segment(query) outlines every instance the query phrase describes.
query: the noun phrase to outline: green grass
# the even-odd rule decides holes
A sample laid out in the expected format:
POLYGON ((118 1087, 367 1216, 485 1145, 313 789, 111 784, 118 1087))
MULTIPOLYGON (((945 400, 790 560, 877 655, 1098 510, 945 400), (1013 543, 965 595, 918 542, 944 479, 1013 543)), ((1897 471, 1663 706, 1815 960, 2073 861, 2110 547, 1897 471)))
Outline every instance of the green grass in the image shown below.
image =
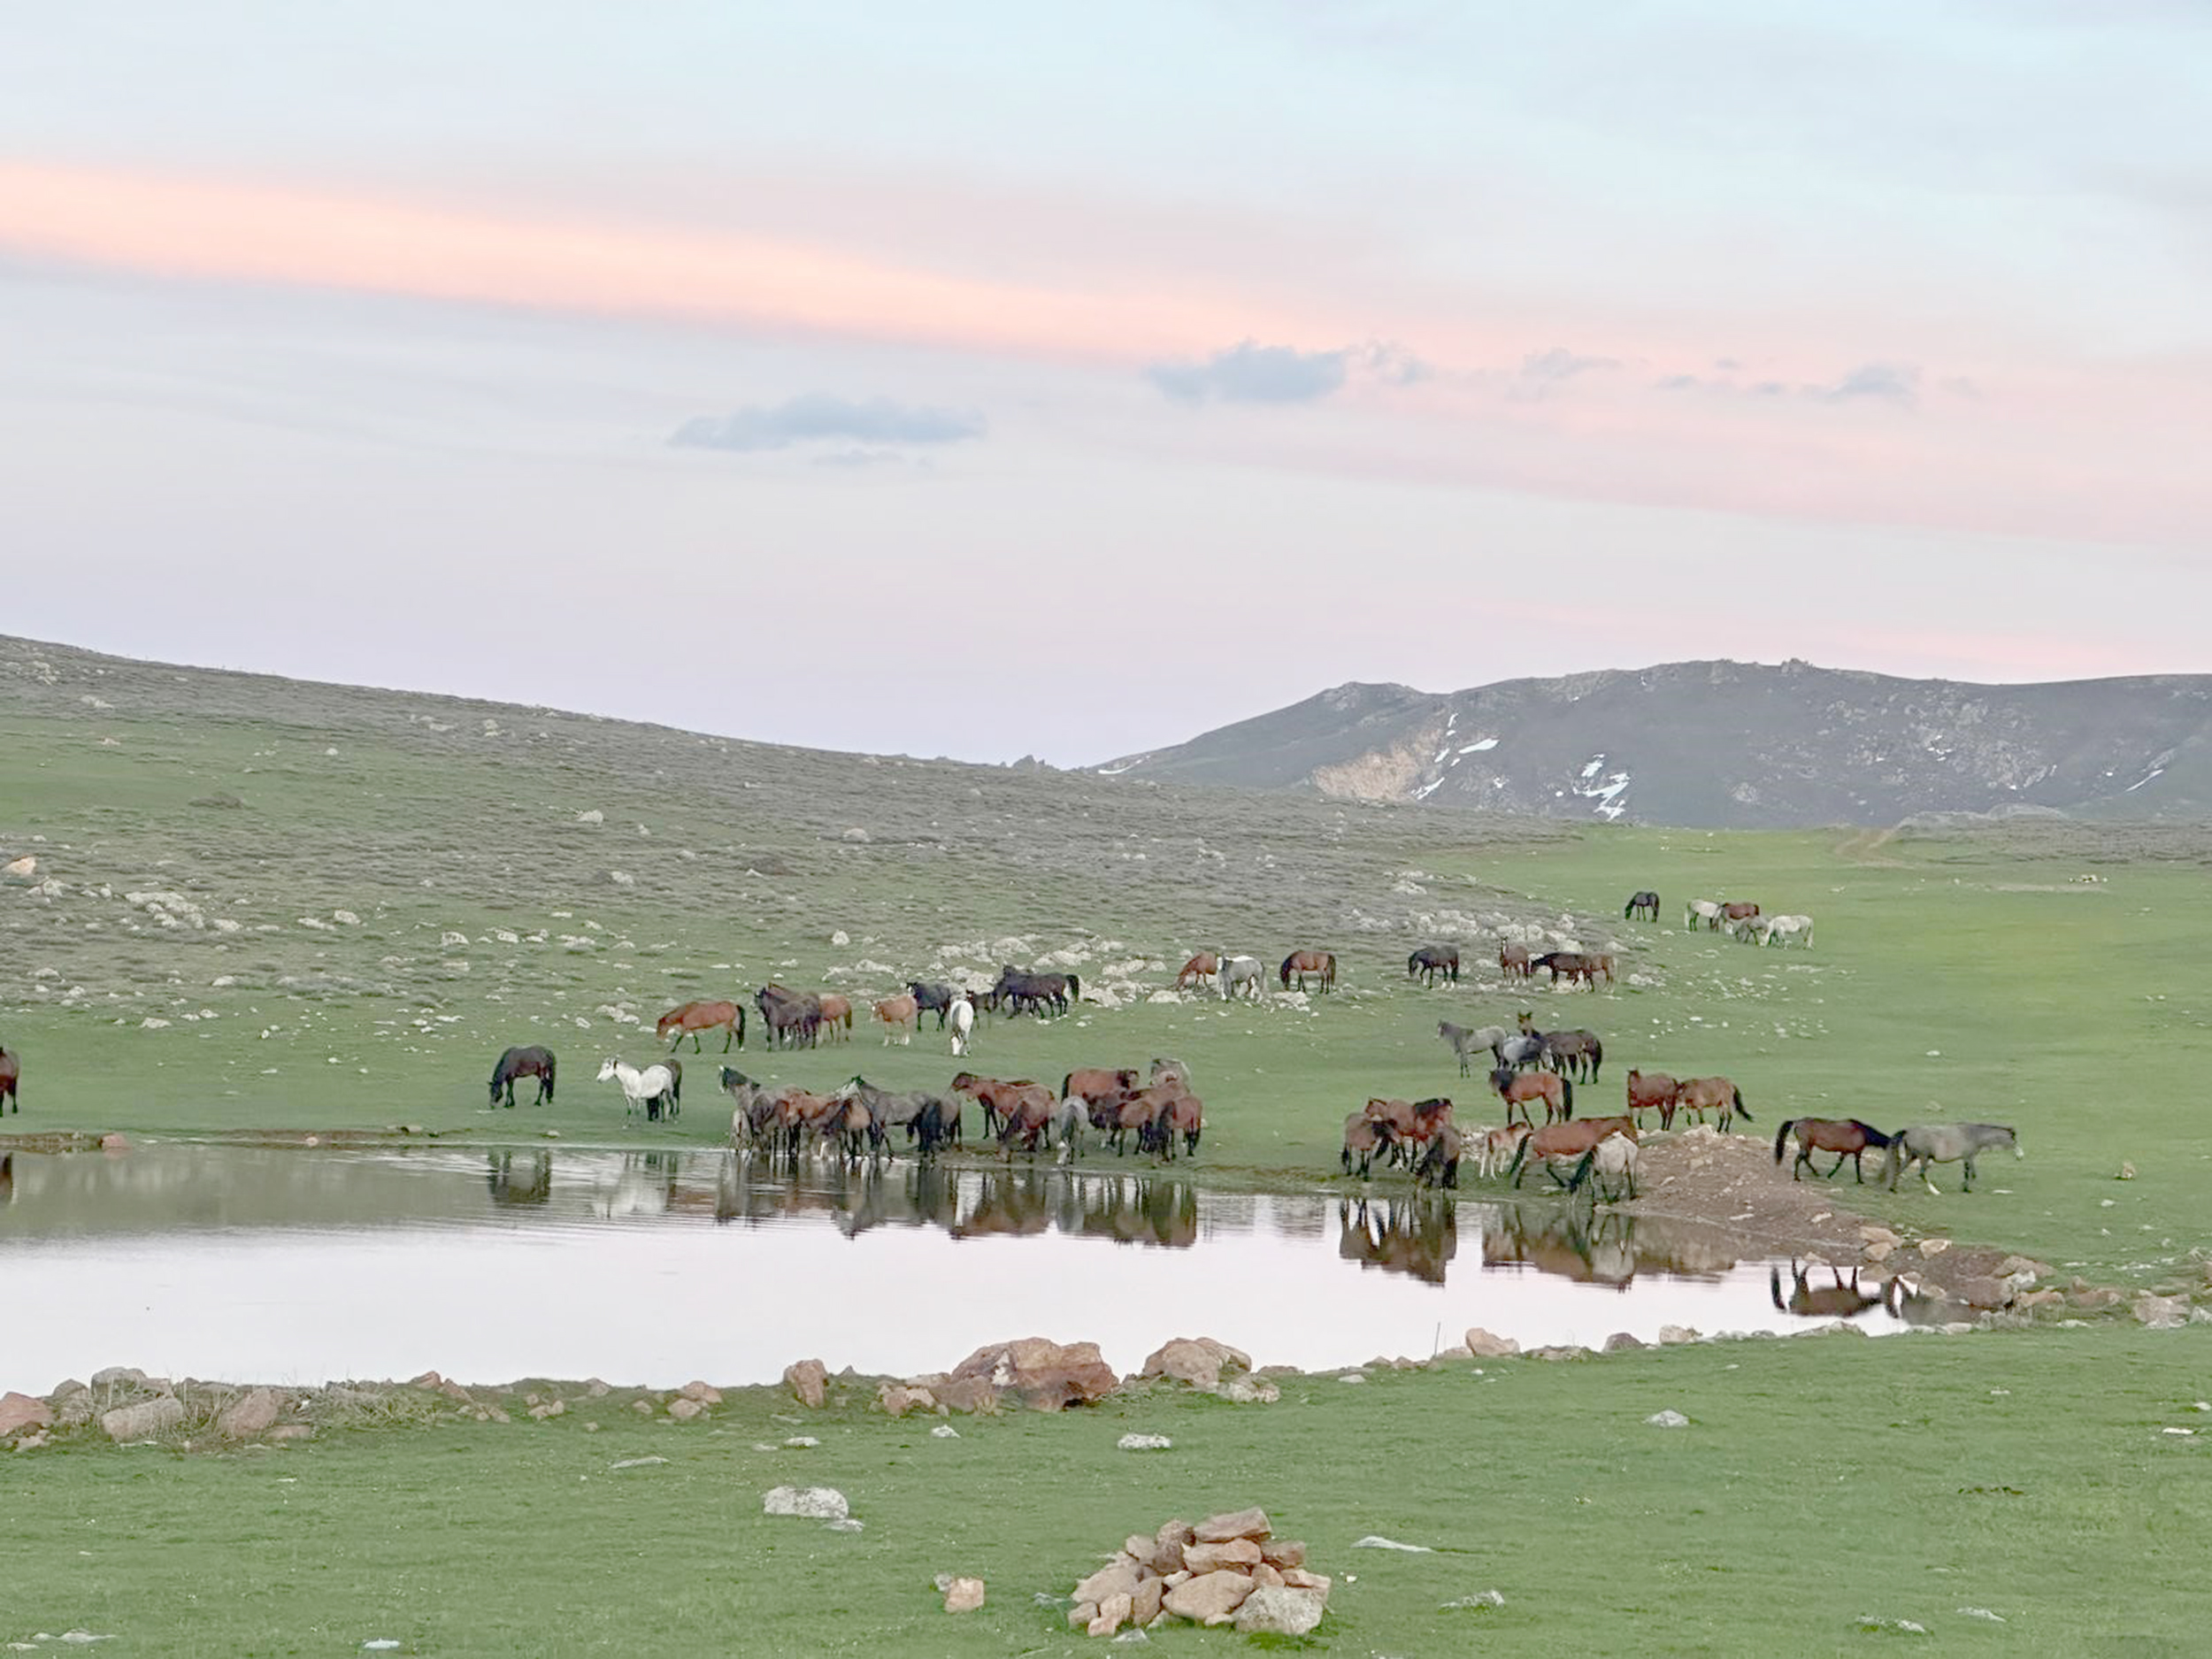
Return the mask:
MULTIPOLYGON (((1248 1408, 1163 1392, 1063 1416, 959 1420, 956 1441, 860 1409, 805 1414, 778 1391, 747 1390, 693 1426, 645 1423, 603 1401, 603 1432, 584 1432, 585 1408, 549 1423, 339 1435, 289 1450, 213 1455, 83 1448, 0 1461, 0 1640, 79 1626, 118 1637, 118 1650, 219 1655, 351 1652, 380 1637, 417 1654, 1072 1653, 1092 1650, 1047 1606, 1127 1532, 1256 1502, 1339 1583, 1316 1648, 1347 1653, 1841 1655, 1884 1652, 1924 1639, 1859 1627, 1863 1617, 1917 1621, 1942 1652, 2177 1655, 2201 1651, 2212 1420, 2198 1411, 2212 1340, 2193 1330, 1740 1342, 1622 1355, 1574 1365, 1519 1360, 1375 1376, 1364 1386, 1287 1378, 1280 1404, 1248 1408), (759 1514, 761 1494, 774 1484, 834 1485, 866 1526, 853 1537, 759 1514), (929 1580, 942 1571, 985 1577, 987 1609, 958 1620, 941 1612, 929 1580), (1170 1453, 1118 1454, 1112 1441, 1125 1431, 1167 1432, 1170 1453), (1350 1548, 1369 1533, 1433 1547, 1426 1555, 1350 1548), (1499 1610, 1440 1609, 1489 1588, 1506 1598, 1499 1610), (754 1450, 802 1431, 822 1439, 813 1450, 754 1450), (1663 1407, 1693 1418, 1685 1431, 1645 1425, 1663 1407), (614 1462, 657 1454, 668 1463, 615 1471, 614 1462)), ((1173 1652, 1244 1651, 1236 1637, 1185 1629, 1161 1637, 1173 1652)))

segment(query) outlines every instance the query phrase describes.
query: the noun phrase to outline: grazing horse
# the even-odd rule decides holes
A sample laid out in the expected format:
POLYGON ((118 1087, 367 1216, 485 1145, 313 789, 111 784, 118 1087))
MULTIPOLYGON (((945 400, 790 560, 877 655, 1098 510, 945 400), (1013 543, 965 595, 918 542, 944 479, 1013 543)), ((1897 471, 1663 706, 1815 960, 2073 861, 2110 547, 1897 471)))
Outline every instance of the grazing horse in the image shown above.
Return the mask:
POLYGON ((1720 906, 1716 926, 1732 926, 1760 915, 1762 907, 1755 902, 1740 901, 1728 902, 1720 906))
POLYGON ((874 1002, 872 1017, 886 1026, 884 1041, 887 1046, 891 1042, 895 1031, 902 1046, 910 1043, 918 1018, 918 1002, 910 992, 874 1002))
POLYGON ((1175 983, 1178 990, 1189 988, 1193 984, 1210 987, 1210 983, 1215 979, 1220 971, 1221 958, 1217 952, 1202 951, 1192 956, 1178 973, 1175 983))
POLYGON ((1600 976, 1610 986, 1615 980, 1616 960, 1612 956, 1554 951, 1532 958, 1530 964, 1532 975, 1536 969, 1548 969, 1552 984, 1555 986, 1563 975, 1571 986, 1578 979, 1594 993, 1600 976))
POLYGON ((1989 1124, 1964 1123, 1907 1127, 1897 1133, 1887 1153, 1887 1187, 1893 1192, 1900 1174, 1917 1163, 1924 1184, 1932 1194, 1941 1195, 1929 1175, 1932 1164, 1960 1161, 1963 1167, 1962 1191, 1970 1192, 1978 1153, 2008 1148, 2018 1157, 2024 1157, 2014 1127, 1989 1124))
POLYGON ((642 1105, 649 1121, 659 1121, 664 1106, 674 1106, 675 1075, 667 1064, 655 1064, 641 1071, 615 1057, 605 1058, 595 1080, 617 1080, 626 1098, 626 1116, 634 1115, 642 1105))
POLYGON ((1533 1127, 1532 1116, 1528 1110, 1528 1102, 1540 1099, 1546 1105, 1548 1124, 1572 1119, 1573 1085, 1555 1073, 1541 1071, 1519 1072, 1502 1065, 1491 1073, 1491 1082, 1507 1107, 1507 1122, 1510 1124, 1517 1108, 1525 1121, 1533 1127))
POLYGON ((1259 1000, 1263 989, 1264 970, 1262 963, 1255 957, 1240 955, 1225 959, 1219 972, 1219 983, 1222 998, 1229 1001, 1241 992, 1253 1000, 1259 1000))
POLYGON ((1639 891, 1632 895, 1624 905, 1624 919, 1640 918, 1647 919, 1655 924, 1658 918, 1661 901, 1657 892, 1647 889, 1639 891))
POLYGON ((1632 1068, 1626 1076, 1626 1105, 1628 1113, 1632 1117, 1645 1110, 1655 1110, 1659 1112, 1662 1129, 1671 1129, 1676 1108, 1679 1085, 1672 1076, 1663 1073, 1645 1073, 1632 1068))
POLYGON ((1734 1116, 1740 1115, 1746 1122, 1755 1121, 1738 1088, 1724 1075, 1684 1079, 1677 1086, 1676 1108, 1694 1114, 1701 1124, 1707 1110, 1716 1111, 1718 1128, 1724 1133, 1731 1129, 1734 1116))
POLYGON ((1694 931, 1702 922, 1707 931, 1717 931, 1722 913, 1722 906, 1714 902, 1701 898, 1686 901, 1684 927, 1685 931, 1694 931))
POLYGON ((1633 1141, 1639 1134, 1632 1119, 1624 1117, 1611 1117, 1550 1124, 1533 1130, 1524 1138, 1509 1169, 1517 1188, 1529 1162, 1560 1157, 1581 1157, 1609 1136, 1623 1135, 1633 1141))
POLYGON ((1500 944, 1499 961, 1502 975, 1510 977, 1516 974, 1525 979, 1532 977, 1534 971, 1530 953, 1525 944, 1517 942, 1507 942, 1500 944))
POLYGON ((1413 1180, 1417 1187, 1457 1188, 1458 1171, 1467 1144, 1466 1139, 1455 1126, 1446 1122, 1427 1141, 1425 1150, 1413 1171, 1413 1180))
POLYGON ((1542 1033, 1543 1058, 1555 1071, 1593 1084, 1598 1081, 1603 1058, 1603 1044, 1595 1034, 1586 1030, 1578 1029, 1542 1033))
POLYGON ((1509 1041, 1513 1034, 1502 1027, 1491 1026, 1470 1029, 1448 1022, 1439 1022, 1436 1033, 1452 1048, 1458 1060, 1460 1076, 1471 1076, 1471 1057, 1480 1050, 1488 1049, 1496 1060, 1500 1046, 1509 1041))
POLYGON ((1882 1294, 1863 1292, 1858 1286, 1858 1268, 1851 1268, 1850 1283, 1847 1286, 1839 1271, 1831 1266, 1832 1287, 1816 1289, 1809 1285, 1807 1270, 1793 1260, 1792 1263, 1793 1290, 1785 1302, 1778 1265, 1770 1269, 1770 1300, 1777 1310, 1805 1317, 1848 1319, 1863 1311, 1884 1303, 1882 1294))
POLYGON ((970 1045, 975 1018, 974 1006, 964 992, 959 994, 950 1005, 949 1010, 951 1027, 951 1052, 956 1056, 964 1056, 970 1045))
POLYGON ((951 1005, 957 996, 964 994, 956 992, 948 984, 910 980, 907 984, 907 992, 916 999, 918 1013, 934 1011, 938 1017, 938 1029, 941 1032, 945 1029, 951 1005))
POLYGON ((1363 1111, 1348 1115, 1345 1119, 1340 1164, 1343 1174, 1351 1175, 1354 1157, 1358 1157, 1358 1179, 1369 1179, 1371 1162, 1376 1152, 1391 1145, 1384 1127, 1363 1111))
POLYGON ((964 1071, 956 1075, 949 1087, 955 1092, 966 1094, 977 1101, 983 1110, 985 1134, 1002 1134, 1003 1125, 1015 1108, 1025 1100, 1050 1104, 1050 1093, 1031 1079, 1005 1080, 979 1077, 964 1071))
POLYGON ((1460 954, 1456 947, 1446 945, 1432 945, 1420 948, 1409 957, 1408 965, 1409 979, 1420 978, 1432 989, 1440 972, 1455 985, 1460 978, 1460 954))
POLYGON ((1783 915, 1765 919, 1762 942, 1770 946, 1793 939, 1800 939, 1806 949, 1810 949, 1813 941, 1814 923, 1810 917, 1801 915, 1783 915))
POLYGON ((719 1027, 726 1029, 725 1054, 733 1044, 741 1049, 744 1047, 745 1016, 741 1004, 727 1001, 690 1001, 664 1014, 656 1022, 656 1038, 666 1038, 672 1029, 677 1033, 669 1045, 672 1053, 687 1033, 693 1038, 695 1052, 700 1052, 699 1033, 719 1027))
POLYGON ((1325 993, 1333 988, 1336 978, 1336 959, 1332 953, 1298 949, 1286 956, 1280 966, 1279 975, 1281 989, 1289 990, 1294 975, 1299 991, 1304 991, 1308 974, 1317 977, 1319 991, 1325 993))
POLYGON ((1594 1196, 1608 1202, 1617 1202, 1624 1196, 1632 1200, 1637 1196, 1638 1141, 1625 1135, 1613 1133, 1598 1141, 1577 1166, 1567 1185, 1571 1192, 1579 1191, 1586 1182, 1592 1183, 1594 1196))
POLYGON ((19 1057, 0 1046, 0 1104, 12 1103, 13 1110, 19 1114, 19 1100, 18 1094, 19 1077, 19 1057))
POLYGON ((1820 1175, 1810 1156, 1815 1149, 1835 1152, 1836 1161, 1824 1179, 1832 1179, 1847 1156, 1855 1164, 1855 1179, 1863 1184, 1862 1157, 1866 1148, 1886 1149, 1893 1138, 1859 1120, 1833 1120, 1809 1118, 1785 1121, 1778 1129, 1775 1142, 1775 1164, 1781 1164, 1788 1140, 1794 1133, 1800 1149, 1792 1166, 1792 1180, 1800 1179, 1800 1169, 1809 1169, 1820 1175))
MULTIPOLYGON (((548 1048, 534 1047, 511 1047, 502 1054, 490 1080, 490 1105, 514 1107, 514 1081, 527 1077, 537 1079, 538 1089, 534 1104, 544 1104, 555 1097, 556 1058, 548 1048)), ((0 1090, 6 1090, 12 1086, 13 1072, 4 1051, 0 1051, 0 1090)))

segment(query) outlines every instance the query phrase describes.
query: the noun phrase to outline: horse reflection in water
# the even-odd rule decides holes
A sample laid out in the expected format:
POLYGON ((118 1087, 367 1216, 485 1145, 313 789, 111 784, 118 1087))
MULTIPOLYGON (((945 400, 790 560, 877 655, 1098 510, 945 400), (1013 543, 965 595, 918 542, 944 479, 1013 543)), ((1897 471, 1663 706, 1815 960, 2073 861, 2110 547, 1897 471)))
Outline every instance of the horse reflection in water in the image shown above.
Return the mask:
POLYGON ((1825 1287, 1810 1285, 1809 1270, 1793 1260, 1791 1264, 1793 1287, 1785 1300, 1779 1265, 1770 1267, 1770 1300, 1777 1310, 1801 1316, 1847 1319, 1885 1303, 1883 1293, 1861 1290, 1858 1268, 1850 1268, 1847 1286, 1841 1270, 1829 1268, 1831 1284, 1825 1287))
POLYGON ((1340 1200, 1338 1207, 1340 1257, 1388 1272, 1403 1273, 1439 1286, 1445 1282, 1447 1267, 1457 1251, 1456 1205, 1432 1195, 1371 1200, 1340 1200))
POLYGON ((552 1154, 541 1151, 517 1154, 509 1150, 487 1154, 487 1184, 493 1203, 498 1206, 541 1206, 549 1202, 552 1188, 552 1154))
POLYGON ((1574 1280, 1625 1290, 1639 1271, 1694 1278, 1713 1278, 1732 1269, 1739 1257, 1724 1239, 1697 1227, 1652 1217, 1639 1218, 1609 1211, 1591 1212, 1578 1209, 1529 1213, 1518 1209, 1494 1210, 1487 1207, 1483 1244, 1485 1266, 1529 1267, 1574 1280))
POLYGON ((684 1188, 679 1180, 685 1168, 685 1154, 672 1150, 626 1152, 611 1181, 603 1181, 593 1194, 592 1208, 602 1217, 611 1219, 664 1215, 673 1211, 703 1208, 704 1194, 684 1188))

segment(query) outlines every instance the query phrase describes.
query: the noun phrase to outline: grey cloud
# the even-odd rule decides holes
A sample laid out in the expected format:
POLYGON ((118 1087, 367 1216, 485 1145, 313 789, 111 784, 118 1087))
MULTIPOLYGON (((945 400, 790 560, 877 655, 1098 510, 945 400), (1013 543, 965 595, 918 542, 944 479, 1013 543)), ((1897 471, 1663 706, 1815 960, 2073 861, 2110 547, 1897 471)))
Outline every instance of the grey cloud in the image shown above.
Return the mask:
POLYGON ((1920 370, 1915 365, 1870 362, 1852 369, 1830 387, 1808 388, 1812 395, 1832 403, 1869 397, 1885 399, 1909 406, 1917 400, 1920 370))
POLYGON ((1523 380, 1543 384, 1557 383, 1584 373, 1613 369, 1620 366, 1618 359, 1573 353, 1559 346, 1542 352, 1529 354, 1524 360, 1520 373, 1523 380))
POLYGON ((1433 372, 1430 365, 1393 342, 1371 342, 1361 350, 1361 361, 1366 371, 1386 384, 1400 386, 1412 385, 1431 379, 1433 372))
POLYGON ((902 404, 883 397, 859 402, 826 394, 808 394, 779 404, 746 407, 723 417, 699 417, 685 422, 670 439, 674 445, 749 453, 782 449, 807 442, 840 442, 864 446, 887 444, 942 444, 981 438, 987 426, 980 413, 933 406, 902 404))
POLYGON ((1263 346, 1249 338, 1201 362, 1157 363, 1146 367, 1145 375, 1162 393, 1177 401, 1194 404, 1212 400, 1267 403, 1290 403, 1317 401, 1335 393, 1346 381, 1350 350, 1302 352, 1289 347, 1263 346))

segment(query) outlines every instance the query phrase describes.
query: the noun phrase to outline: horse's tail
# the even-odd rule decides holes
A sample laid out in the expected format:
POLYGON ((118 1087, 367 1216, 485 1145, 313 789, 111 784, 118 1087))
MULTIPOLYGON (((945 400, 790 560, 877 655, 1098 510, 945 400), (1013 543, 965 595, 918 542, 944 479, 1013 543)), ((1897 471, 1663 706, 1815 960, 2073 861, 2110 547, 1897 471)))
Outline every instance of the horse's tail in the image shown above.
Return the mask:
POLYGON ((1590 1070, 1589 1081, 1595 1084, 1601 1070, 1603 1056, 1603 1046, 1601 1041, 1593 1036, 1590 1047, 1590 1070))
POLYGON ((548 1050, 544 1075, 544 1086, 545 1098, 549 1102, 553 1100, 555 1093, 557 1062, 552 1053, 548 1050))
POLYGON ((1732 1094, 1734 1111, 1747 1122, 1755 1121, 1744 1102, 1740 1089, 1732 1085, 1732 1094))
POLYGON ((1070 972, 1066 977, 1071 1002, 1079 1002, 1081 998, 1079 979, 1075 973, 1070 972))
POLYGON ((1561 1080, 1563 1099, 1563 1119, 1571 1119, 1573 1110, 1574 1090, 1572 1082, 1562 1077, 1561 1080))
POLYGON ((1779 1125, 1774 1145, 1774 1159, 1778 1165, 1783 1161, 1787 1139, 1797 1120, 1786 1120, 1779 1125))
POLYGON ((1279 972, 1279 978, 1281 987, 1286 990, 1289 987, 1292 975, 1292 965, 1295 958, 1294 952, 1292 956, 1286 956, 1282 963, 1279 972))

